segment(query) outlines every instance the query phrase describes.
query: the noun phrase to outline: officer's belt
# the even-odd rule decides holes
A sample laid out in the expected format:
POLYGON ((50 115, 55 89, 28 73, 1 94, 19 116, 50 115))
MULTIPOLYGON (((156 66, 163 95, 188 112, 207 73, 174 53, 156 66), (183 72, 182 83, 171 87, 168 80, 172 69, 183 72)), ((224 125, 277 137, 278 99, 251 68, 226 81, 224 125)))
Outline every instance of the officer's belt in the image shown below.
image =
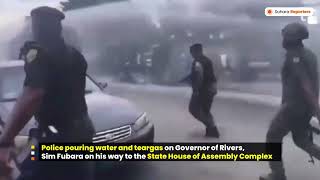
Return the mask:
POLYGON ((60 132, 55 128, 57 127, 51 125, 47 126, 45 129, 45 127, 41 127, 37 128, 38 132, 39 132, 36 136, 35 138, 39 139, 37 140, 42 139, 47 137, 49 136, 56 135, 60 132))

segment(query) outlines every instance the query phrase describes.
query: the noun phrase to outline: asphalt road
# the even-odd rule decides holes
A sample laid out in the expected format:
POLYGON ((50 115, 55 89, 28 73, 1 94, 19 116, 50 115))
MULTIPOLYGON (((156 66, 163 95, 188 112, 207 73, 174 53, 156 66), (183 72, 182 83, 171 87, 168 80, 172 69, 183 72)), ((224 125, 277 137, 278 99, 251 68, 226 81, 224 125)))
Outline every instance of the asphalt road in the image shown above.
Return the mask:
MULTIPOLYGON (((264 142, 267 128, 277 109, 261 105, 252 104, 248 102, 233 100, 216 99, 213 106, 212 111, 215 115, 216 121, 221 132, 221 139, 207 138, 203 137, 204 133, 204 128, 202 124, 193 119, 187 111, 188 101, 191 91, 187 88, 161 88, 150 86, 136 88, 132 85, 113 86, 111 82, 108 88, 107 92, 114 95, 126 98, 138 105, 143 110, 147 112, 152 121, 155 125, 156 131, 155 142, 264 142)), ((114 169, 100 179, 119 179, 142 180, 192 180, 196 179, 207 180, 257 180, 260 174, 269 172, 268 167, 266 162, 205 162, 135 162, 125 166, 114 169)), ((318 171, 320 166, 319 160, 314 166, 308 162, 309 156, 298 148, 294 146, 290 135, 285 140, 284 144, 283 155, 289 180, 312 180, 319 179, 320 175, 318 171)), ((318 136, 316 141, 320 143, 318 136)))
POLYGON ((250 93, 261 94, 268 95, 279 96, 279 98, 282 94, 282 90, 281 83, 280 81, 255 81, 251 82, 240 82, 242 83, 230 82, 220 83, 220 88, 226 90, 231 90, 239 92, 250 93))

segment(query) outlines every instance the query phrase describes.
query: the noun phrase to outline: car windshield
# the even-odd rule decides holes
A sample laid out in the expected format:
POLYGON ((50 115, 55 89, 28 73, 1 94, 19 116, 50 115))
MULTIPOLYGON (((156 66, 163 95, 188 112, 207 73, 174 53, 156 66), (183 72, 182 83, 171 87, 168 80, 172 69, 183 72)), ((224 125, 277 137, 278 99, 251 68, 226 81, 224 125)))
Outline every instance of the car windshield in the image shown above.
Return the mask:
MULTIPOLYGON (((1 69, 0 72, 0 101, 12 101, 16 100, 16 99, 21 92, 22 90, 25 77, 25 73, 22 68, 15 68, 17 69, 11 68, 7 68, 9 69, 1 69)), ((90 93, 94 91, 100 91, 99 87, 89 78, 87 76, 86 81, 86 94, 90 93)))

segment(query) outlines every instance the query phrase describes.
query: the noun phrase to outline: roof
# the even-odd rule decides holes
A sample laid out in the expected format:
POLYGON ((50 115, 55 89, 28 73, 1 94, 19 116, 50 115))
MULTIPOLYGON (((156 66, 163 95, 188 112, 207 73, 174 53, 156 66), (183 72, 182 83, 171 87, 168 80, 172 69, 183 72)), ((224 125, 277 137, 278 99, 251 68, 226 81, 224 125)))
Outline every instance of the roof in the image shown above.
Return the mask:
POLYGON ((5 61, 0 61, 0 69, 9 68, 19 67, 23 67, 25 62, 21 60, 9 60, 5 61))

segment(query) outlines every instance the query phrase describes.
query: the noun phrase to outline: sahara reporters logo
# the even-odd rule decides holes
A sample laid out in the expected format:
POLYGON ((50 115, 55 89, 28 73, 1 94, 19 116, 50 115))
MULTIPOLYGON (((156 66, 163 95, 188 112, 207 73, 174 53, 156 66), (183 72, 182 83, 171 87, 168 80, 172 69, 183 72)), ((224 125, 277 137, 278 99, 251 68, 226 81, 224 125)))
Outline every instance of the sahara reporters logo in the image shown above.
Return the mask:
POLYGON ((318 24, 318 14, 315 8, 309 7, 269 7, 265 8, 265 15, 269 17, 275 17, 288 16, 292 16, 301 17, 301 21, 303 21, 311 25, 315 25, 318 24))
POLYGON ((266 8, 265 12, 266 10, 266 15, 272 15, 273 12, 271 8, 269 9, 270 8, 266 8))
POLYGON ((265 9, 265 15, 268 16, 301 16, 306 17, 313 16, 313 15, 315 12, 314 8, 308 7, 268 7, 266 8, 265 9))

